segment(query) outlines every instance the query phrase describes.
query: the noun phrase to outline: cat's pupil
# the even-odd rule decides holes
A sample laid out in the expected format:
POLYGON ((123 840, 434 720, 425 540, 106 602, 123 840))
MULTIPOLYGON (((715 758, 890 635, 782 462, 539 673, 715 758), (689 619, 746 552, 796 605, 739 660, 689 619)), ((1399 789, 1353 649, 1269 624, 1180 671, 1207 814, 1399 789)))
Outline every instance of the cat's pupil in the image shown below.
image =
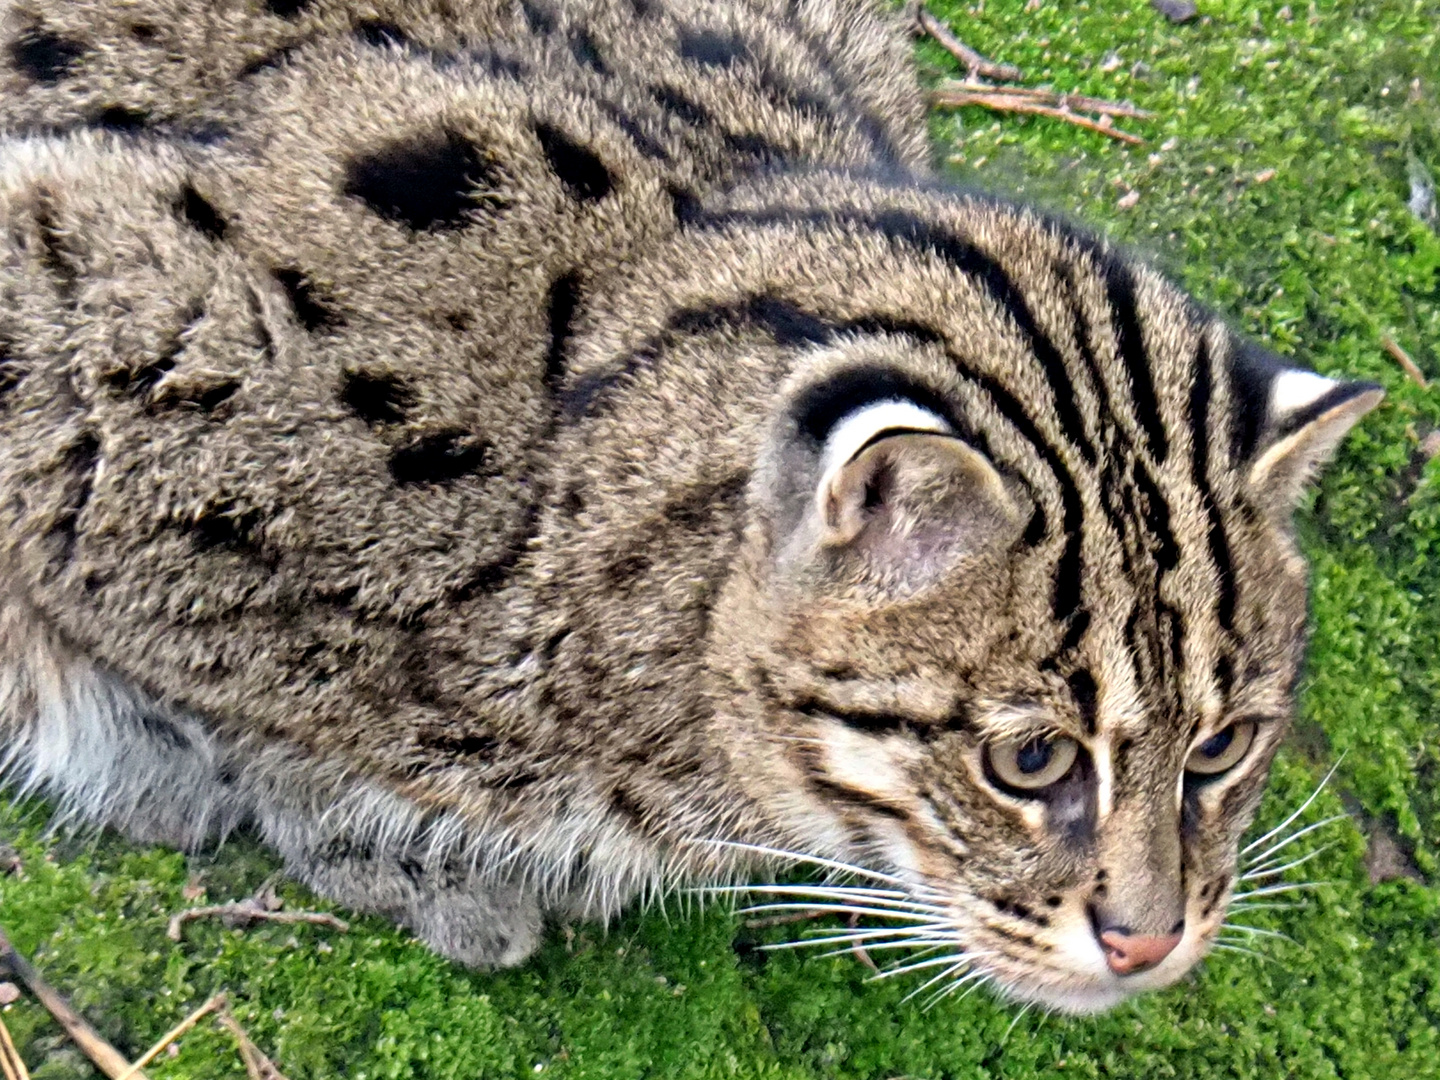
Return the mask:
POLYGON ((1212 759, 1217 758, 1224 753, 1234 739, 1234 729, 1232 725, 1213 736, 1200 746, 1200 751, 1204 756, 1212 759))
POLYGON ((1028 775, 1038 773, 1048 765, 1053 754, 1053 743, 1048 739, 1037 737, 1024 744, 1016 754, 1016 764, 1020 772, 1028 775))

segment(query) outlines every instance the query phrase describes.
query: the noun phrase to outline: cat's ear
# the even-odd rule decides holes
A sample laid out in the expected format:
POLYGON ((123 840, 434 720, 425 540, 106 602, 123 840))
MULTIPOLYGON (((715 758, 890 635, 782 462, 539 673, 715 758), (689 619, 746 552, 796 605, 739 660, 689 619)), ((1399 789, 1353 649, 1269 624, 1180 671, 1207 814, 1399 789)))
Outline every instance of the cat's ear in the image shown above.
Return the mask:
POLYGON ((897 417, 874 413, 842 426, 827 443, 821 478, 814 495, 815 554, 850 579, 857 576, 898 594, 916 591, 952 570, 961 560, 1008 546, 1020 532, 1020 512, 993 464, 931 414, 919 410, 903 427, 892 426, 897 417))
POLYGON ((1384 398, 1384 389, 1373 383, 1341 381, 1285 365, 1277 358, 1251 345, 1242 349, 1237 357, 1237 385, 1245 394, 1249 423, 1241 430, 1242 450, 1250 460, 1248 470, 1250 487, 1268 513, 1287 519, 1301 498, 1306 485, 1332 455, 1349 430, 1384 398))

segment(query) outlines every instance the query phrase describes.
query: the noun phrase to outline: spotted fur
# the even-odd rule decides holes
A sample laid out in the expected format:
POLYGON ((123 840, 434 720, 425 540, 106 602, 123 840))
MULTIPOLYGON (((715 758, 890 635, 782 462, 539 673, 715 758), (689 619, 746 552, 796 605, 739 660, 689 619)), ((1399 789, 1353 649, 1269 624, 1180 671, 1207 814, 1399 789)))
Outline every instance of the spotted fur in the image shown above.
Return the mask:
POLYGON ((544 911, 607 917, 638 892, 755 872, 741 844, 845 861, 893 875, 942 913, 948 936, 1009 994, 1083 1011, 1174 980, 1206 951, 1232 887, 1236 850, 1289 717, 1304 644, 1305 576, 1287 521, 1304 482, 1379 392, 1294 371, 1244 341, 1141 263, 1037 212, 936 187, 924 174, 920 111, 898 27, 857 0, 438 2, 91 0, 4 9, 0 169, 0 745, 9 774, 77 815, 187 848, 250 824, 321 893, 408 924, 442 953, 476 965, 517 963, 535 946, 544 911), (1040 792, 1017 791, 995 775, 993 746, 1048 737, 1080 746, 1069 773, 1040 792), (1256 743, 1239 767, 1205 784, 1184 771, 1196 745, 1253 719, 1256 743), (1159 966, 1135 974, 1106 967, 1103 931, 1182 938, 1159 966))

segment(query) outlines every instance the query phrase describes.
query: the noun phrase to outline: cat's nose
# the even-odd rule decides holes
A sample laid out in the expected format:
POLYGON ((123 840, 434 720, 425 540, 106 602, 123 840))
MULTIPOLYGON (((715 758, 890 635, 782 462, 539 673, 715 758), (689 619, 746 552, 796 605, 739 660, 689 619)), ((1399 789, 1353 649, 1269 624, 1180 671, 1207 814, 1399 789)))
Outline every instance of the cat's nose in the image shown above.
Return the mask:
POLYGON ((1183 933, 1177 932, 1162 936, 1133 934, 1125 927, 1113 927, 1099 932, 1098 938, 1106 957, 1107 964, 1113 972, 1121 976, 1140 973, 1156 966, 1176 948, 1182 939, 1183 933))

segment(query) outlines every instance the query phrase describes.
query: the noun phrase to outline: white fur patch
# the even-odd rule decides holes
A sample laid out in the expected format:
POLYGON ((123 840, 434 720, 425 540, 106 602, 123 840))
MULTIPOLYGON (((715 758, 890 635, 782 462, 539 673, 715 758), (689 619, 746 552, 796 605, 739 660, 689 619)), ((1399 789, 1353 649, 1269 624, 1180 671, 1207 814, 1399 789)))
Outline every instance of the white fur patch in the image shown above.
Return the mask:
POLYGON ((1336 381, 1308 371, 1298 370, 1285 370, 1272 381, 1269 406, 1271 418, 1282 419, 1312 404, 1338 385, 1336 381))
POLYGON ((823 456, 822 476, 827 479, 837 470, 846 464, 877 435, 888 430, 920 431, 953 436, 953 430, 947 422, 935 413, 904 399, 888 399, 867 405, 846 415, 832 429, 826 441, 823 456))

